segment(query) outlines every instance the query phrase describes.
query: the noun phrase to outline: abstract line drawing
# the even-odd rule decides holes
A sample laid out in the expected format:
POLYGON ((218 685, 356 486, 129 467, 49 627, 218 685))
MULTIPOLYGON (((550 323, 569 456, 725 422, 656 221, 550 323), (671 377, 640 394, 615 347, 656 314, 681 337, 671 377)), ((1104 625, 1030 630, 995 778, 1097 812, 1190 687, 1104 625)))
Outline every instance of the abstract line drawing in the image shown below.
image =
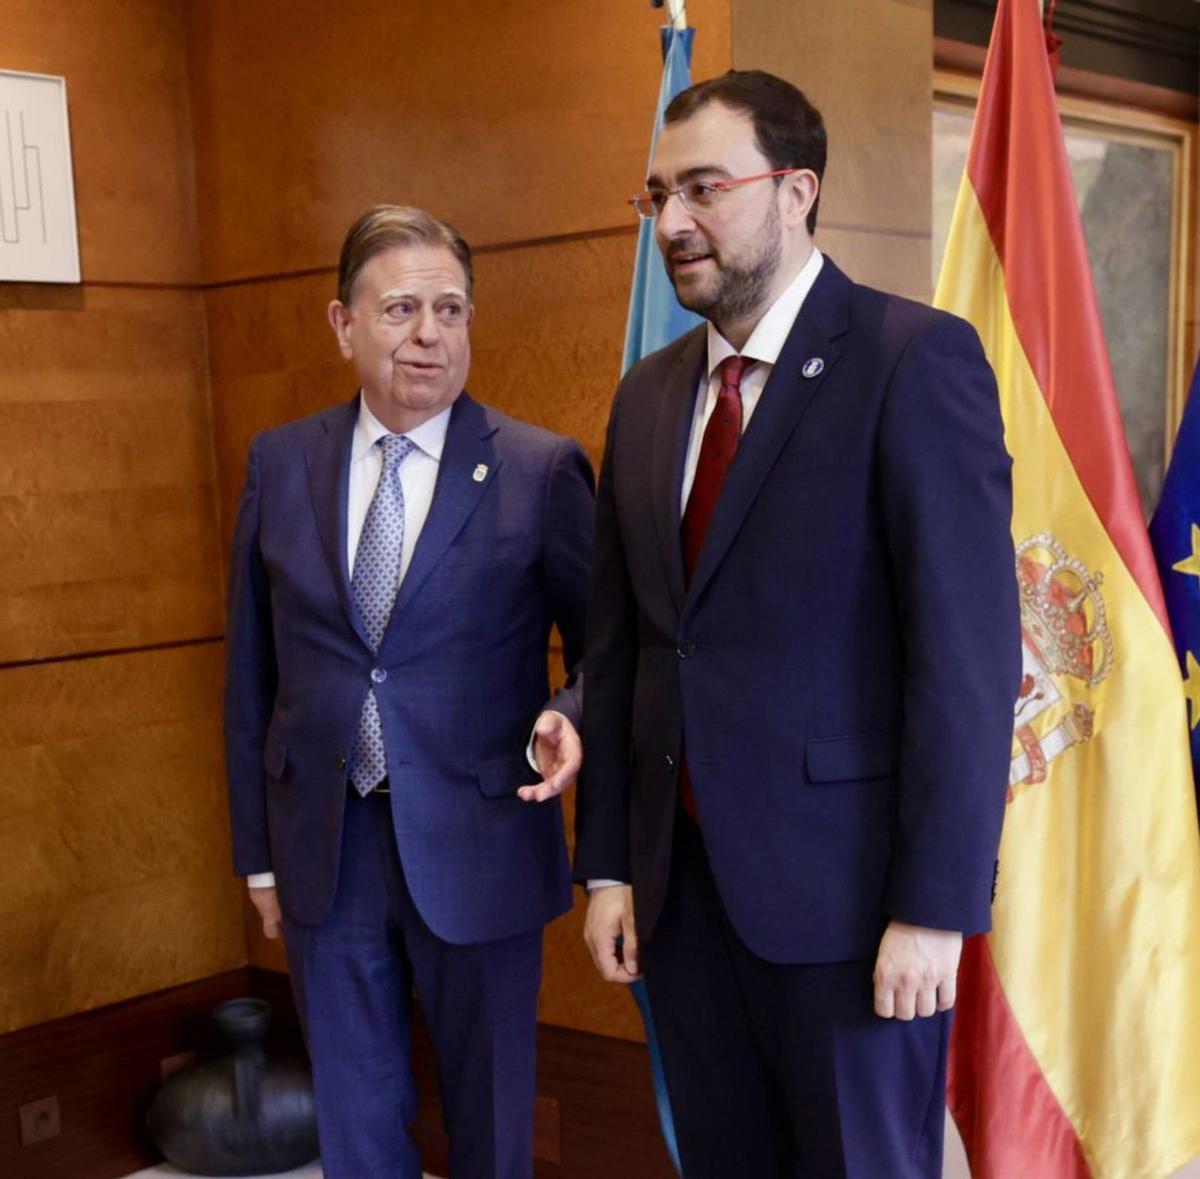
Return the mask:
POLYGON ((81 279, 65 77, 0 70, 0 282, 79 283, 81 279))
POLYGON ((11 244, 21 242, 23 233, 39 232, 42 244, 48 242, 40 148, 27 140, 24 110, 4 109, 4 134, 6 151, 0 151, 0 167, 6 172, 0 179, 3 189, 0 199, 0 241, 11 244), (31 213, 31 218, 21 218, 22 213, 31 213))

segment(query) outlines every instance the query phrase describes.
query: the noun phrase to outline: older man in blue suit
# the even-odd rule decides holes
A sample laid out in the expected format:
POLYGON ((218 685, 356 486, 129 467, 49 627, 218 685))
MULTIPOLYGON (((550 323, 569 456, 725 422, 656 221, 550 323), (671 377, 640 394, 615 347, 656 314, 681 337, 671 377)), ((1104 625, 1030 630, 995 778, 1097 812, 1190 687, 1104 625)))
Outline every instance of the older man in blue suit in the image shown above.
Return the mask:
POLYGON ((417 209, 383 205, 361 216, 346 236, 329 317, 342 353, 356 368, 361 388, 352 401, 259 435, 251 447, 231 563, 225 720, 235 871, 246 876, 268 937, 282 931, 312 1061, 324 1173, 329 1179, 418 1178, 422 1166, 409 1130, 417 1101, 410 1066, 410 996, 415 987, 434 1041, 455 1179, 522 1179, 532 1174, 535 1026, 543 925, 571 905, 559 794, 579 768, 580 657, 592 517, 592 474, 579 445, 491 410, 465 394, 473 310, 470 248, 453 229, 417 209), (547 646, 552 623, 559 626, 571 679, 551 698, 547 681, 547 646))
POLYGON ((684 91, 668 108, 639 212, 650 218, 680 301, 710 321, 629 370, 615 398, 598 497, 583 736, 590 753, 578 802, 577 875, 592 884, 586 937, 603 976, 624 983, 645 972, 686 1177, 929 1179, 940 1176, 946 1053, 962 936, 987 929, 1021 658, 1010 518, 1010 469, 994 380, 974 331, 964 321, 851 282, 812 242, 827 145, 821 115, 793 85, 761 71, 734 72, 684 91))

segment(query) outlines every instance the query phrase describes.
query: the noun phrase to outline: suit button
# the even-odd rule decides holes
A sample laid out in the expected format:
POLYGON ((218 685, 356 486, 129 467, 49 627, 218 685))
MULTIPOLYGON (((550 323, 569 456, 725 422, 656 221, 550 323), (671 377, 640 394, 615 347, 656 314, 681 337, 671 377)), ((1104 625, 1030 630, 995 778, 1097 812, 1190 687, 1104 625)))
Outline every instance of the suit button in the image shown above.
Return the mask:
POLYGON ((664 762, 667 769, 673 769, 675 766, 675 760, 673 756, 667 753, 664 758, 664 762))
POLYGON ((681 659, 686 659, 694 655, 696 648, 695 644, 691 640, 682 642, 678 645, 676 650, 677 656, 681 659))
POLYGON ((376 684, 382 684, 388 677, 388 672, 385 668, 376 667, 371 670, 370 675, 371 681, 376 684))
POLYGON ((335 767, 339 770, 346 770, 348 763, 346 756, 339 756, 335 758, 335 767))

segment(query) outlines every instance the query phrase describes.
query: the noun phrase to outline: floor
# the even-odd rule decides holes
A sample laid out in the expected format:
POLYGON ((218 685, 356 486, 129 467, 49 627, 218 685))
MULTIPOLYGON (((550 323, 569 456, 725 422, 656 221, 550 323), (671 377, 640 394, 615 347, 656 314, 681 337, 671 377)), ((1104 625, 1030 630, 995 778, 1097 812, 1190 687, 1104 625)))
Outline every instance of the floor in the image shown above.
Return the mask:
MULTIPOLYGON (((969 1174, 960 1140, 952 1122, 947 1118, 945 1165, 943 1174, 945 1179, 969 1179, 969 1174)), ((138 1172, 127 1179, 166 1179, 184 1174, 165 1164, 138 1172)), ((289 1179, 323 1179, 319 1164, 314 1164, 286 1173, 289 1179)), ((1187 1165, 1175 1175, 1173 1179, 1200 1179, 1200 1158, 1187 1165)), ((264 1177, 264 1179, 278 1179, 278 1177, 264 1177)), ((436 1179, 432 1175, 424 1179, 436 1179)))
MULTIPOLYGON (((161 1165, 142 1170, 131 1175, 126 1179, 165 1179, 172 1177, 184 1176, 186 1174, 167 1164, 161 1165)), ((297 1169, 283 1173, 288 1179, 322 1179, 322 1170, 317 1162, 297 1169)), ((259 1179, 283 1179, 283 1176, 260 1176, 259 1179)), ((426 1175, 424 1179, 435 1179, 437 1177, 426 1175)))

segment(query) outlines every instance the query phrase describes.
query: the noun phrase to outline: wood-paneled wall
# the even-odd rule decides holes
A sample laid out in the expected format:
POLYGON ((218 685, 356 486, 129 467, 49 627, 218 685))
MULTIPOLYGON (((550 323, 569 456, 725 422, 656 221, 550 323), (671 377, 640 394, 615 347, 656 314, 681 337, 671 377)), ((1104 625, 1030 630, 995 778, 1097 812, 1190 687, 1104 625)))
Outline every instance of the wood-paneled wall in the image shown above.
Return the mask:
POLYGON ((932 0, 840 0, 835 4, 797 4, 782 0, 735 0, 733 7, 733 67, 767 69, 796 83, 822 111, 829 137, 829 156, 819 213, 816 243, 856 280, 927 302, 931 296, 931 187, 932 0))
POLYGON ((228 874, 228 840, 219 757, 220 580, 204 308, 201 294, 184 23, 175 0, 132 3, 7 1, 0 25, 0 66, 68 76, 83 287, 10 284, 0 288, 0 776, 0 1032, 223 971, 246 961, 237 891, 228 874))

